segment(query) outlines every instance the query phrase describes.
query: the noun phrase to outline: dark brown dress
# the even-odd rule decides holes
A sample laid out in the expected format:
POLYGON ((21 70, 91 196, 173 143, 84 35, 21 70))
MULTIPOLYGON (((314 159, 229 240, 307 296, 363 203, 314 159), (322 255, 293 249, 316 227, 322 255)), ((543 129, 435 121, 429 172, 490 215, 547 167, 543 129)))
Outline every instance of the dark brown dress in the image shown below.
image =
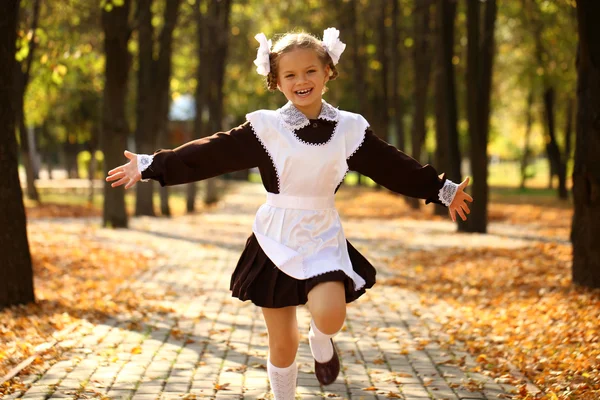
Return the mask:
MULTIPOLYGON (((155 179, 163 186, 168 186, 198 181, 230 172, 258 167, 265 189, 272 193, 278 193, 277 176, 271 159, 254 134, 250 123, 247 122, 229 131, 216 133, 212 136, 192 141, 172 150, 164 149, 157 150, 149 167, 142 172, 142 179, 155 179)), ((295 279, 278 269, 261 248, 255 236, 250 234, 231 279, 230 288, 232 295, 243 301, 248 300, 261 307, 276 308, 306 304, 309 290, 319 283, 329 281, 343 281, 346 289, 346 302, 353 302, 376 283, 376 269, 347 241, 349 254, 353 269, 366 281, 365 287, 356 291, 352 280, 343 271, 333 271, 304 280, 295 279)), ((347 161, 349 169, 369 177, 379 184, 394 192, 440 204, 438 193, 444 185, 445 177, 439 177, 435 169, 429 165, 424 166, 404 153, 380 139, 368 128, 361 146, 347 161)), ((303 141, 315 144, 327 142, 333 133, 336 122, 314 118, 309 125, 296 131, 296 135, 303 141)))

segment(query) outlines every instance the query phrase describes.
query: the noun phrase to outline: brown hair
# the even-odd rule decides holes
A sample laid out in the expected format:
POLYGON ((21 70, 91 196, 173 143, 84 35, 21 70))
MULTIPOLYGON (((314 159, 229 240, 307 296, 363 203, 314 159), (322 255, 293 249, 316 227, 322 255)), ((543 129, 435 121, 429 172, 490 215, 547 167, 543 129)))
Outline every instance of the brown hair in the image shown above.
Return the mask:
POLYGON ((318 57, 324 66, 329 65, 330 69, 329 80, 334 80, 338 76, 338 72, 331 58, 323 46, 321 41, 309 33, 301 32, 297 33, 287 33, 277 40, 269 54, 270 66, 270 72, 266 78, 267 82, 267 86, 270 91, 277 91, 278 60, 281 55, 296 49, 311 49, 315 51, 318 57))

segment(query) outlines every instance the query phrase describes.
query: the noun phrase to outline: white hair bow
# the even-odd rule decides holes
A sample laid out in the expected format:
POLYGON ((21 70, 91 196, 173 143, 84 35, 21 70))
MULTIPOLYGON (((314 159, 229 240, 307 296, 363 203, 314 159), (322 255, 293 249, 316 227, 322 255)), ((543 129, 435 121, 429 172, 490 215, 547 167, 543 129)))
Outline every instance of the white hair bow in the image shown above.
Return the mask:
POLYGON ((330 56, 335 66, 338 62, 341 55, 346 48, 346 44, 345 44, 339 40, 339 30, 335 28, 327 28, 324 32, 323 38, 322 42, 324 47, 330 56))
POLYGON ((271 45, 271 40, 267 40, 267 39, 264 33, 260 33, 255 35, 255 39, 259 42, 260 45, 257 52, 257 57, 254 61, 254 63, 257 67, 257 72, 261 75, 267 76, 270 71, 270 62, 269 57, 271 45))

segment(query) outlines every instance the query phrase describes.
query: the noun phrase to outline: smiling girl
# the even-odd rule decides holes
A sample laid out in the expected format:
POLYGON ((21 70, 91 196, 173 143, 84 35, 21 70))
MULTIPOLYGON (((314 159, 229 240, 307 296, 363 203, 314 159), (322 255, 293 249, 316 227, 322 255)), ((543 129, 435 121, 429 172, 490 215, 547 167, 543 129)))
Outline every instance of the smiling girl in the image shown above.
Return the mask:
POLYGON ((327 28, 322 41, 307 33, 287 33, 272 47, 263 33, 256 36, 260 44, 256 61, 257 72, 266 76, 268 89, 281 91, 289 102, 277 110, 260 110, 247 114, 245 123, 226 132, 219 132, 209 137, 192 141, 172 150, 160 149, 151 156, 124 151, 129 162, 110 171, 106 181, 115 181, 113 187, 124 185, 127 190, 139 181, 157 180, 163 187, 197 181, 234 171, 258 167, 267 193, 266 202, 258 209, 252 230, 231 279, 230 288, 233 296, 261 307, 268 330, 269 346, 267 369, 273 393, 277 400, 294 399, 297 374, 296 355, 299 343, 296 307, 306 304, 312 316, 309 333, 309 345, 315 361, 315 375, 322 385, 332 384, 339 374, 340 364, 332 339, 342 328, 346 315, 346 303, 354 301, 375 284, 376 270, 346 239, 333 198, 349 170, 357 171, 394 192, 447 206, 453 221, 457 213, 464 221, 469 211, 466 201, 473 201, 464 191, 469 179, 458 185, 440 176, 431 165, 423 165, 377 137, 361 115, 337 109, 323 100, 327 82, 338 77, 336 66, 345 47, 336 28, 327 28))

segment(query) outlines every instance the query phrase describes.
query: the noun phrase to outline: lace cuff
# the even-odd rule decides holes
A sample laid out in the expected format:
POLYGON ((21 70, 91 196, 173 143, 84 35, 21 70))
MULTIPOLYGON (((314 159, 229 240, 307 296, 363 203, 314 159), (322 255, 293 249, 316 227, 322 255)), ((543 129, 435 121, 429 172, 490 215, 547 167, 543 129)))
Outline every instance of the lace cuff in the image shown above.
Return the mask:
MULTIPOLYGON (((138 154, 137 157, 137 162, 138 172, 140 172, 140 174, 150 166, 153 160, 154 156, 155 155, 138 154)), ((150 179, 141 179, 142 182, 146 182, 150 181, 150 179)))
POLYGON ((444 184, 444 185, 439 191, 438 196, 440 201, 447 207, 451 204, 457 192, 459 185, 447 179, 444 184))

